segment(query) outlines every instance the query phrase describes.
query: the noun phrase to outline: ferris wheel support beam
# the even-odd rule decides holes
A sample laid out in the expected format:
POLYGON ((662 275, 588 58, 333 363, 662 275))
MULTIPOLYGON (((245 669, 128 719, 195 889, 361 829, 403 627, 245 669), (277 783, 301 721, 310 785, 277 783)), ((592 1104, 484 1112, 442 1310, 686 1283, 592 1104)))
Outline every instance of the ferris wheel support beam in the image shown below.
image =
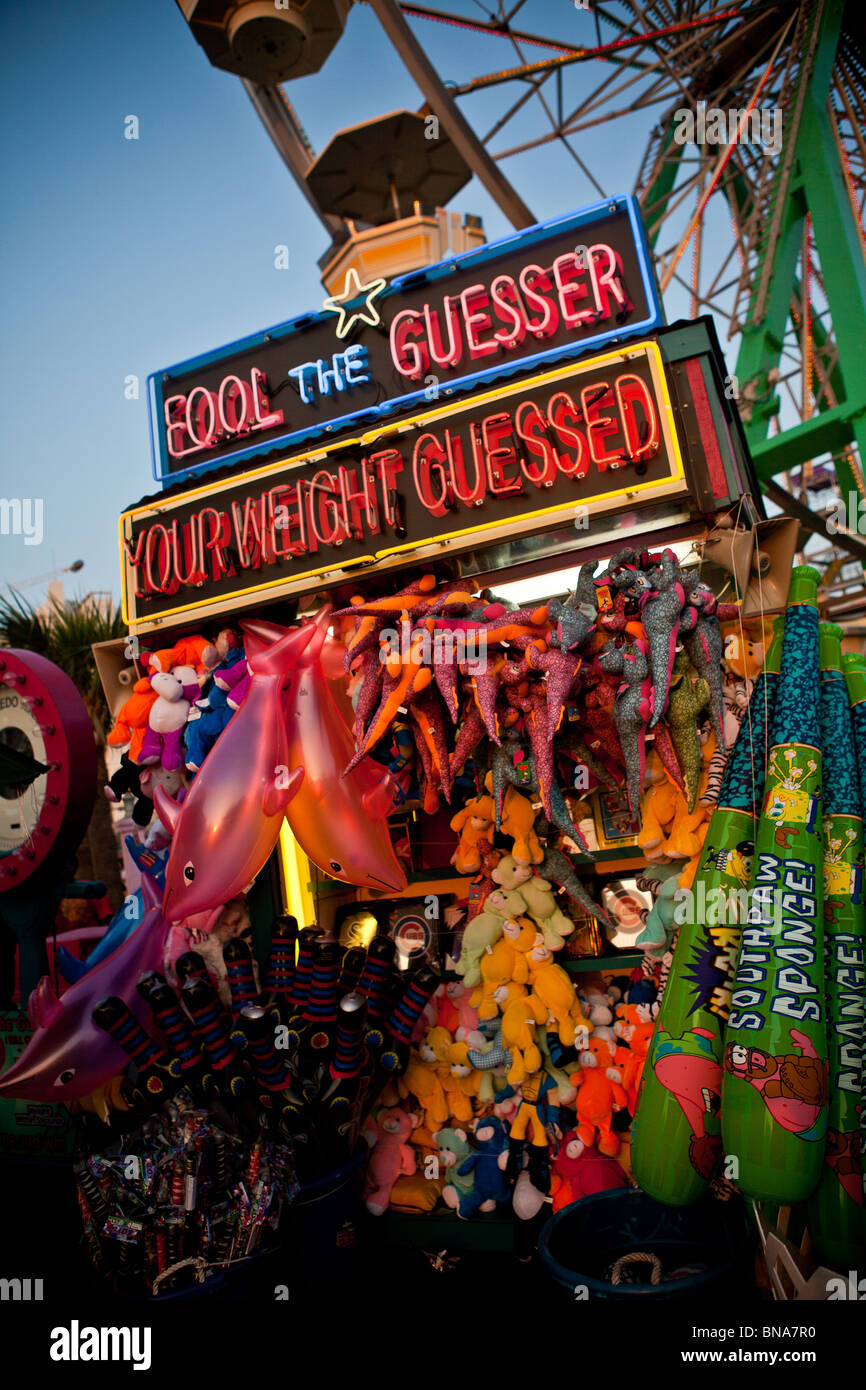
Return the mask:
MULTIPOLYGON (((838 161, 827 105, 844 7, 843 0, 823 0, 816 10, 817 40, 795 131, 790 134, 794 144, 782 166, 788 175, 775 207, 775 237, 755 284, 735 370, 741 384, 751 384, 757 401, 745 428, 759 476, 765 479, 808 461, 824 451, 839 452, 855 441, 862 459, 866 457, 866 362, 862 351, 866 335, 866 271, 861 238, 838 161), (810 214, 839 361, 838 379, 844 382, 844 398, 831 408, 822 409, 811 419, 768 440, 769 420, 779 409, 767 374, 780 363, 806 216, 810 214)), ((842 491, 863 492, 863 480, 849 459, 836 460, 837 480, 842 491)))
POLYGON ((533 226, 537 220, 497 165, 458 108, 423 49, 412 32, 395 0, 368 0, 386 34, 429 104, 431 111, 438 117, 454 145, 516 230, 533 226))

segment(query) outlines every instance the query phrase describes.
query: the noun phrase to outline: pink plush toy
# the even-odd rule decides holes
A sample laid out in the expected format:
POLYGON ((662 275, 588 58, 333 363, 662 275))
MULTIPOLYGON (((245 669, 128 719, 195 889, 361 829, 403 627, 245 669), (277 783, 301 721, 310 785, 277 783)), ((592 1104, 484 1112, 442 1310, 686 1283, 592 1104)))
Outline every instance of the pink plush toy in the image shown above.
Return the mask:
POLYGON ((393 1185, 400 1175, 412 1175, 416 1170, 415 1153, 407 1141, 418 1123, 418 1116, 396 1107, 381 1110, 377 1118, 368 1120, 364 1129, 364 1137, 372 1149, 366 1179, 365 1204, 368 1211, 377 1216, 383 1215, 388 1206, 393 1185))
POLYGON ((586 1145, 575 1129, 565 1135, 559 1146, 552 1170, 553 1211, 557 1212, 563 1207, 588 1195, 614 1188, 624 1188, 628 1186, 628 1181, 622 1169, 614 1159, 601 1153, 593 1146, 586 1145))
POLYGON ((221 689, 227 693, 227 704, 235 710, 239 708, 250 684, 250 677, 246 659, 242 659, 229 668, 214 675, 215 684, 221 689))
POLYGON ((187 720, 192 701, 198 698, 200 689, 196 673, 190 666, 173 666, 170 672, 157 671, 151 678, 151 686, 158 696, 150 710, 139 761, 140 765, 160 764, 167 772, 181 768, 184 761, 183 730, 187 720))
POLYGON ((487 1039, 479 1030, 479 1017, 477 1009, 470 1004, 470 997, 473 991, 461 982, 456 981, 447 983, 445 990, 449 1002, 457 1012, 457 1027, 453 1030, 456 1042, 463 1042, 474 1048, 483 1046, 487 1039))

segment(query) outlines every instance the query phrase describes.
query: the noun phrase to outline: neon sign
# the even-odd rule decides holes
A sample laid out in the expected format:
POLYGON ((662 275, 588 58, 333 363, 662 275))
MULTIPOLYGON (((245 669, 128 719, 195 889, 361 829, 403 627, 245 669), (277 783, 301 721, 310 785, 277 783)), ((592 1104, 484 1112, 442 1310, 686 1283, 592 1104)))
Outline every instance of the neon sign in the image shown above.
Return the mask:
POLYGON ((622 196, 395 280, 386 288, 352 282, 323 309, 152 376, 149 380, 155 477, 172 480, 218 465, 273 453, 312 437, 364 432, 404 407, 477 389, 496 375, 571 359, 602 343, 631 338, 661 325, 662 317, 634 198, 622 196))
POLYGON ((576 502, 600 511, 616 505, 626 496, 645 502, 686 490, 682 463, 659 346, 642 341, 619 351, 509 382, 401 420, 387 421, 362 435, 240 475, 147 501, 120 517, 125 619, 132 626, 271 590, 282 593, 315 586, 315 577, 334 570, 345 571, 435 543, 438 549, 474 547, 486 540, 552 525, 572 516, 576 502))

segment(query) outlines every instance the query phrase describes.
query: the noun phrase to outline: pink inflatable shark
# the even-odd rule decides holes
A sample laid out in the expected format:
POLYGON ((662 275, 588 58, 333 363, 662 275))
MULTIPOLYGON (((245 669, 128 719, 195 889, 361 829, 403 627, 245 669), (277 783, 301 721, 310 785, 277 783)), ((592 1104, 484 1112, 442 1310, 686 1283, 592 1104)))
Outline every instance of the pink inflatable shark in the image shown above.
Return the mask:
POLYGON ((303 767, 290 762, 288 740, 282 712, 283 691, 316 629, 310 626, 281 630, 280 640, 248 657, 250 684, 242 704, 215 743, 181 806, 156 787, 155 804, 158 815, 172 835, 163 903, 164 915, 175 924, 194 914, 227 902, 248 888, 275 847, 285 812, 303 779, 303 767))
POLYGON ((142 972, 161 969, 169 925, 160 912, 160 890, 146 873, 141 876, 145 915, 135 932, 108 957, 83 976, 58 999, 48 977, 44 977, 29 998, 30 1020, 35 1032, 21 1056, 0 1078, 0 1096, 38 1101, 68 1101, 81 1099, 125 1070, 129 1058, 111 1036, 91 1021, 94 1006, 110 995, 120 996, 145 1028, 152 1024, 151 1012, 135 989, 142 972))
MULTIPOLYGON (((365 758, 344 777, 342 773, 355 754, 354 738, 325 675, 321 659, 330 620, 330 608, 325 608, 305 629, 311 638, 298 663, 297 679, 292 682, 285 704, 285 723, 288 733, 290 767, 304 770, 304 781, 285 814, 293 834, 305 853, 325 873, 344 882, 385 892, 402 890, 407 879, 394 854, 385 819, 394 801, 394 780, 381 765, 365 758)), ((265 622, 245 622, 242 628, 253 646, 281 635, 285 630, 265 622)))

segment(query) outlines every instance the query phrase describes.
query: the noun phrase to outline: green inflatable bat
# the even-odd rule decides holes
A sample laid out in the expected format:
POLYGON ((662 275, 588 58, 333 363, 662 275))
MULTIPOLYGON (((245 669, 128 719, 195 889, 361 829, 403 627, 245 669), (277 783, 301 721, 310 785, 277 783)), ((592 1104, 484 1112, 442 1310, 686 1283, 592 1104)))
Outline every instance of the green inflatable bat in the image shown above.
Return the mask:
POLYGON ((722 1097, 722 1135, 728 1173, 746 1196, 780 1204, 803 1202, 817 1187, 823 1165, 827 1120, 827 1053, 824 999, 822 772, 819 683, 818 572, 810 567, 794 568, 787 607, 777 703, 772 726, 763 805, 757 827, 748 921, 744 926, 725 1039, 722 1097))

